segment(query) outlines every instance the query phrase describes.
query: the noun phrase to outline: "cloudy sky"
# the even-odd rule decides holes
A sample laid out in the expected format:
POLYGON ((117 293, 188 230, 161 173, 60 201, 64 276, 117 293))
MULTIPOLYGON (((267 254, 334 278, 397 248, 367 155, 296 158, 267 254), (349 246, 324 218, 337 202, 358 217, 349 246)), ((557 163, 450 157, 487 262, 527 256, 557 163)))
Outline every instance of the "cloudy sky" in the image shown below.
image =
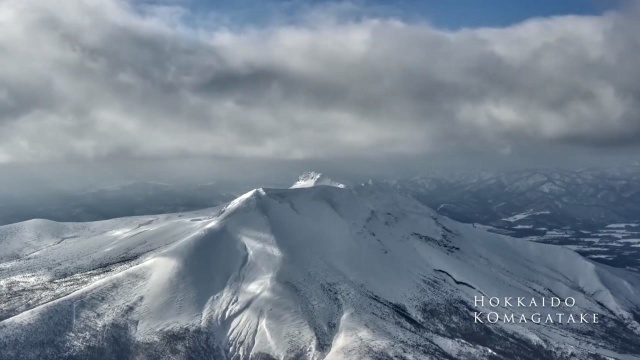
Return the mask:
POLYGON ((640 145, 640 12, 633 2, 573 0, 561 1, 442 1, 312 1, 96 0, 0 0, 0 170, 28 166, 50 169, 58 164, 123 164, 134 170, 140 165, 219 161, 222 170, 230 164, 293 164, 293 168, 339 165, 346 169, 365 164, 371 169, 391 171, 422 166, 430 161, 439 164, 523 164, 568 166, 596 161, 625 164, 635 163, 640 145))

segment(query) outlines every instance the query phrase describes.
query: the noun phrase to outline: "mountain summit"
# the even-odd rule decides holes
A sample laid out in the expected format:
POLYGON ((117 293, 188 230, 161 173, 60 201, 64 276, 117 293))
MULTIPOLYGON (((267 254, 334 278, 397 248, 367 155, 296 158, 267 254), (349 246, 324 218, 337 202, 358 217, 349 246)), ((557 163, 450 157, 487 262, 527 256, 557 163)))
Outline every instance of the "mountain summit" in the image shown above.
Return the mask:
POLYGON ((304 188, 316 186, 321 185, 332 186, 340 188, 345 188, 345 185, 335 181, 331 179, 323 174, 315 172, 306 172, 301 175, 296 182, 290 188, 304 188))

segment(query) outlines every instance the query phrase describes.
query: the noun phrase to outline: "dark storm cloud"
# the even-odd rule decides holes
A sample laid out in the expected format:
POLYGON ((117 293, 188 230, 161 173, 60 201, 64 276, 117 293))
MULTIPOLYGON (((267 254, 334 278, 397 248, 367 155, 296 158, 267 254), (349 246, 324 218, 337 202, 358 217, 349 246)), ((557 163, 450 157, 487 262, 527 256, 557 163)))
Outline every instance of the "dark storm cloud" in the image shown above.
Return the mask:
POLYGON ((199 29, 182 25, 178 18, 187 10, 135 11, 127 3, 111 0, 80 1, 6 0, 0 2, 0 153, 0 163, 82 158, 203 156, 305 159, 344 156, 387 156, 405 154, 484 152, 503 153, 555 144, 577 148, 640 145, 640 70, 636 61, 640 56, 640 22, 635 11, 615 12, 595 17, 572 16, 533 20, 507 28, 442 31, 425 24, 411 24, 393 20, 336 20, 321 13, 308 25, 277 26, 239 31, 199 29))

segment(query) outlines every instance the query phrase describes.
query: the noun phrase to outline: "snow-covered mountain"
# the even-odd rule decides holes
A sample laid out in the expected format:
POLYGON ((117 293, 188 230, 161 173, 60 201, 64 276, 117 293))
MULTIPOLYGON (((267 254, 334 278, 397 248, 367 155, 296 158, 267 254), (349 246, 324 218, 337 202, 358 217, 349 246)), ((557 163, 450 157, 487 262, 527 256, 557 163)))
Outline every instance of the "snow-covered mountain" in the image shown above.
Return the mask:
POLYGON ((640 349, 640 277, 633 273, 597 264, 568 249, 509 238, 444 218, 413 198, 371 184, 350 188, 323 185, 289 189, 256 189, 222 206, 189 213, 124 218, 90 223, 63 223, 35 220, 0 227, 0 359, 87 358, 262 359, 639 359, 640 349), (549 306, 552 298, 575 300, 575 305, 549 306), (589 323, 580 323, 579 314, 586 314, 589 323), (515 302, 517 297, 525 300, 527 307, 515 302), (499 306, 493 306, 491 298, 499 298, 499 306), (500 321, 490 324, 494 312, 500 321), (515 322, 502 320, 514 314, 515 322), (577 323, 566 320, 573 313, 577 323), (556 313, 564 313, 564 321, 558 319, 556 313), (554 323, 544 320, 553 315, 554 323))

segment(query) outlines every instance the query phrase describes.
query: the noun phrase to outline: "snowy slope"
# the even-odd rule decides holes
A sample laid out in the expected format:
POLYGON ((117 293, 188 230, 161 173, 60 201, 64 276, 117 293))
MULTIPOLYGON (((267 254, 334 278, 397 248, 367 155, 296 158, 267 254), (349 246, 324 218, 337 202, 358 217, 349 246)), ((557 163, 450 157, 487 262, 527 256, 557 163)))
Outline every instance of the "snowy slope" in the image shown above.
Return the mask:
MULTIPOLYGON (((287 189, 256 189, 223 206, 191 213, 125 218, 92 223, 59 223, 37 220, 0 227, 0 358, 88 358, 97 353, 105 358, 310 359, 501 359, 596 358, 594 354, 623 359, 640 358, 640 345, 640 278, 635 274, 596 264, 565 248, 507 238, 445 219, 413 199, 369 185, 350 189, 333 186, 316 186, 287 189), (600 313, 599 324, 474 324, 473 311, 493 310, 474 306, 474 296, 575 297, 576 306, 561 311, 600 313)), ((530 314, 559 310, 505 307, 496 311, 530 314)))

